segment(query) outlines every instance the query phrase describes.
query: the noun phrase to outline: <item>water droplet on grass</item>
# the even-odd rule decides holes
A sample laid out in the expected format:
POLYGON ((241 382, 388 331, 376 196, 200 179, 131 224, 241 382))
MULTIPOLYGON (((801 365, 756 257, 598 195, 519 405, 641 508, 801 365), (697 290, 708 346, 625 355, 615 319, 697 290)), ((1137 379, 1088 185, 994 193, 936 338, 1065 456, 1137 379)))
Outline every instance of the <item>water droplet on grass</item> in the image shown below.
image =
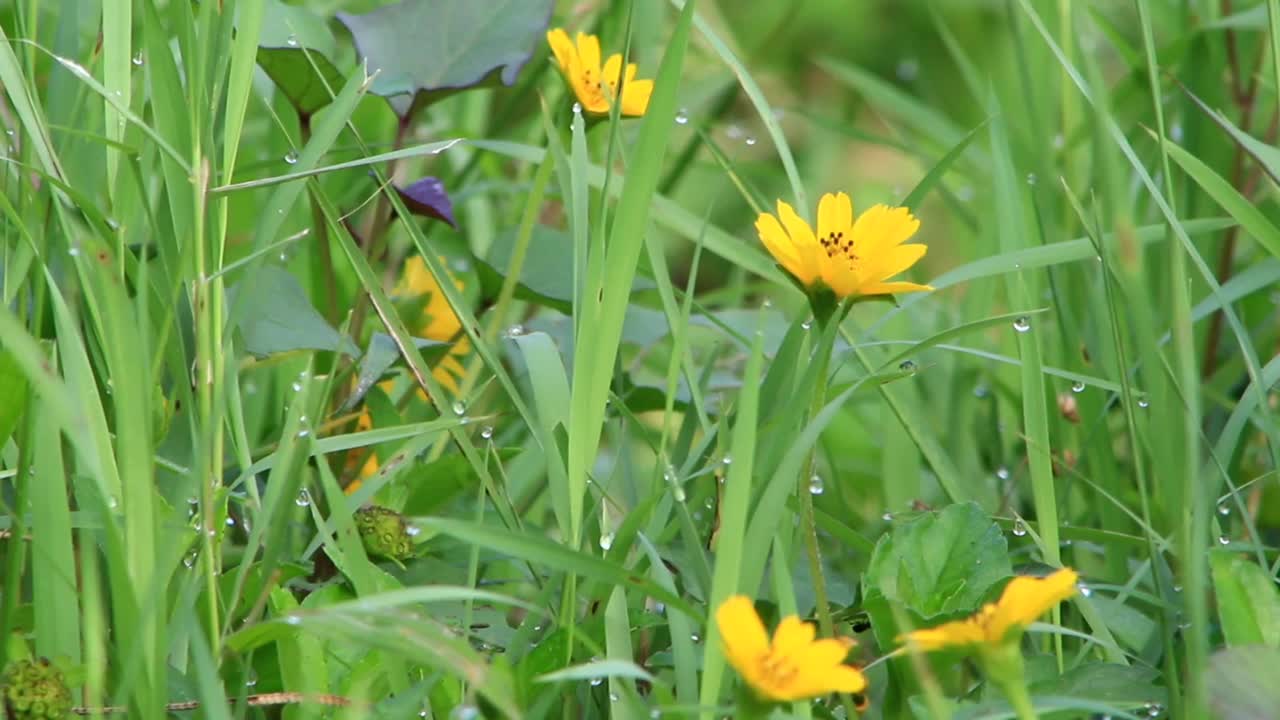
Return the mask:
POLYGON ((290 165, 296 164, 299 160, 299 154, 294 150, 290 150, 283 158, 286 163, 290 165))
POLYGON ((452 405, 452 410, 455 415, 460 417, 464 415, 466 411, 466 405, 461 401, 455 401, 452 405))
POLYGON ((291 33, 286 40, 286 44, 291 47, 298 47, 299 43, 297 36, 291 33))
POLYGON ((1014 524, 1012 530, 1012 535, 1019 537, 1023 537, 1028 533, 1025 525, 1021 519, 1017 519, 1014 524))
POLYGON ((1031 329, 1030 319, 1024 316, 1016 318, 1013 323, 1013 328, 1019 333, 1025 333, 1031 329))
POLYGON ((295 504, 300 507, 308 507, 311 503, 311 498, 309 492, 306 488, 303 488, 295 499, 295 504))
POLYGON ((681 108, 678 112, 675 117, 675 123, 679 125, 684 125, 688 124, 689 120, 688 113, 686 108, 681 108))
POLYGON ((995 471, 996 477, 1003 481, 1007 481, 1010 476, 1010 471, 1005 467, 1001 466, 995 471))
POLYGON ((614 539, 613 533, 607 533, 600 536, 599 543, 602 550, 609 550, 612 546, 614 539))
POLYGON ((1230 544, 1231 542, 1230 538, 1224 535, 1219 536, 1217 540, 1218 544, 1225 546, 1230 544))
POLYGON ((824 493, 825 489, 823 480, 819 475, 815 474, 809 479, 808 490, 811 495, 820 495, 824 493))
POLYGON ((492 438, 495 429, 491 426, 484 426, 481 431, 481 437, 487 440, 492 438))
POLYGON ((1071 387, 1072 392, 1076 393, 1080 393, 1084 390, 1086 386, 1083 381, 1075 381, 1071 387))
POLYGON ((1219 515, 1224 516, 1229 516, 1231 511, 1229 506, 1224 503, 1217 506, 1217 511, 1219 515))
POLYGON ((905 372, 914 374, 917 370, 917 366, 915 362, 911 360, 906 360, 899 364, 899 370, 905 372))
POLYGON ((145 59, 143 53, 139 50, 133 57, 131 62, 134 66, 139 67, 143 66, 145 63, 145 59))

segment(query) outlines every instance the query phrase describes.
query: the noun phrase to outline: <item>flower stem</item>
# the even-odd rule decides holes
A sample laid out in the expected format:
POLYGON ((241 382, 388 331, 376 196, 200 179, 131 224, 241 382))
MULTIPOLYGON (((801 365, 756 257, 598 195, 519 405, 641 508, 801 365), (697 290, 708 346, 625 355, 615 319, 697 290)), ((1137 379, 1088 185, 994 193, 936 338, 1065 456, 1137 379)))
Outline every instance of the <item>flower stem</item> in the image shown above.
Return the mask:
POLYGON ((1024 682, 1019 680, 1011 682, 1001 682, 1000 687, 1013 709, 1017 715, 1018 720, 1039 720, 1024 682))
MULTIPOLYGON (((814 593, 819 626, 824 637, 834 637, 835 633, 822 566, 816 523, 813 495, 811 488, 812 478, 817 469, 818 448, 816 443, 805 466, 805 471, 798 480, 798 493, 801 512, 801 525, 814 593)), ((815 327, 821 332, 815 351, 816 375, 807 422, 812 422, 826 404, 831 354, 839 326, 849 307, 842 304, 832 312, 821 312, 815 307, 815 327)), ((853 718, 856 712, 848 695, 842 693, 839 698, 846 712, 846 717, 853 718)))

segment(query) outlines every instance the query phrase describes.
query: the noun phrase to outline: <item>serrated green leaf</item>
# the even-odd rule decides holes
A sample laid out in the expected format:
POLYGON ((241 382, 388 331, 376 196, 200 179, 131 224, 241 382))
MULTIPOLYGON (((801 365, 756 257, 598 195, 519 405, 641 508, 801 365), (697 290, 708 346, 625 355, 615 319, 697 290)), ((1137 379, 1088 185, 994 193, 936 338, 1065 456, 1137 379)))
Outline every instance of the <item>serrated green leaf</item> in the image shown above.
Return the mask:
POLYGON ((1005 538, 997 525, 974 503, 950 505, 940 512, 923 515, 898 525, 877 543, 863 581, 865 594, 878 596, 898 602, 925 619, 948 613, 966 612, 977 608, 995 584, 1012 574, 1005 538))

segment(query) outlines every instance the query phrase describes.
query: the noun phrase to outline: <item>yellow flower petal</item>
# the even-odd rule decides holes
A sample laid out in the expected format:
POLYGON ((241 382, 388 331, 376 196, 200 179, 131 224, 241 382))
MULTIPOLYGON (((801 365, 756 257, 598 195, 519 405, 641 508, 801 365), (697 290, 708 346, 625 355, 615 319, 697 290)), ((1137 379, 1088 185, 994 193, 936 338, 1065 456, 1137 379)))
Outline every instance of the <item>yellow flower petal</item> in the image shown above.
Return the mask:
POLYGON ((567 33, 561 27, 547 32, 547 39, 557 63, 562 72, 568 72, 577 62, 577 50, 567 33))
POLYGON ((602 71, 602 81, 609 87, 611 91, 609 99, 616 97, 619 78, 622 68, 622 58, 621 54, 612 54, 605 62, 602 71))
POLYGON ((874 259, 874 264, 869 272, 870 279, 876 282, 895 276, 911 267, 927 253, 927 245, 914 244, 900 245, 889 249, 874 259))
POLYGON ((740 595, 729 597, 716 611, 716 620, 727 659, 741 674, 758 664, 759 659, 768 653, 769 641, 767 633, 758 615, 750 598, 740 595))
POLYGON ((601 62, 601 51, 598 37, 594 35, 580 32, 577 35, 577 45, 579 61, 584 71, 591 73, 595 82, 600 82, 601 62))
POLYGON ((861 287, 860 294, 869 295, 896 294, 910 292, 922 292, 935 290, 932 286, 902 281, 896 282, 873 282, 861 287))
POLYGON ((775 631, 772 646, 772 652, 778 656, 788 656, 797 655, 807 651, 815 636, 815 629, 813 625, 802 621, 795 614, 784 618, 775 631))
POLYGON ((863 257, 869 257, 902 243, 915 234, 919 227, 919 221, 906 208, 898 207, 892 208, 882 204, 876 204, 861 214, 853 224, 854 252, 863 257))
POLYGON ((1069 568, 1063 568, 1045 577, 1018 576, 1009 582, 996 605, 997 609, 989 624, 988 631, 992 642, 1000 642, 1011 628, 1028 626, 1053 607, 1077 592, 1078 573, 1069 568))
POLYGON ((645 115, 654 86, 654 80, 632 80, 628 79, 622 90, 622 111, 624 115, 636 117, 645 115))
POLYGON ((915 630, 899 638, 899 640, 909 640, 919 649, 926 652, 951 647, 961 647, 975 645, 986 642, 986 634, 982 625, 975 621, 974 617, 948 622, 931 628, 915 630))
POLYGON ((845 237, 839 237, 837 241, 852 239, 851 234, 853 215, 853 211, 851 199, 846 193, 841 192, 836 194, 826 193, 821 198, 818 206, 817 237, 829 240, 838 234, 845 237))
POLYGON ((756 224, 757 233, 766 248, 779 264, 804 284, 808 285, 814 280, 813 276, 809 274, 806 266, 801 261, 797 249, 775 216, 768 213, 762 213, 758 218, 756 224))

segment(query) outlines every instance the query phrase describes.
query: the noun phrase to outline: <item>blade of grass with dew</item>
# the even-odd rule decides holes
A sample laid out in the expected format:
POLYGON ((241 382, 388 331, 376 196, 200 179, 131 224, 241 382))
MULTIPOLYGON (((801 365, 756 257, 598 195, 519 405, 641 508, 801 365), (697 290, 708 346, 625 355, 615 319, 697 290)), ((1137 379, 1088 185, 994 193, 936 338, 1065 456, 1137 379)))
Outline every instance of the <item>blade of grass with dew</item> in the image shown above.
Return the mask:
MULTIPOLYGON (((1061 566, 1059 520, 1059 513, 1053 477, 1047 413, 1046 390, 1042 368, 1040 334, 1025 317, 1013 321, 1021 363, 1022 417, 1034 506, 1041 533, 1044 537, 1045 561, 1055 567, 1061 566)), ((997 227, 1000 249, 1006 253, 1015 250, 1026 233, 1026 224, 1021 213, 1022 205, 1019 184, 1015 178, 1007 130, 998 100, 992 94, 988 99, 987 113, 994 118, 989 127, 996 202, 997 227)), ((1009 275, 1007 290, 1010 304, 1016 307, 1030 307, 1035 293, 1025 272, 1009 275)))
MULTIPOLYGON (((699 32, 725 64, 734 72, 743 90, 751 102, 776 149, 790 184, 797 207, 807 209, 809 205, 802 180, 792 152, 776 115, 760 87, 732 50, 703 17, 695 13, 694 24, 699 32)), ((683 8, 688 4, 692 4, 692 0, 670 0, 676 8, 683 8)))
MULTIPOLYGON (((752 477, 755 464, 759 393, 763 362, 763 332, 757 331, 744 373, 742 390, 738 396, 729 449, 732 459, 726 475, 720 510, 720 524, 716 537, 715 560, 708 602, 710 608, 717 608, 732 595, 747 589, 742 585, 744 554, 748 540, 748 514, 752 496, 752 477)), ((714 622, 708 625, 703 661, 703 673, 699 700, 704 707, 714 705, 719 699, 725 666, 725 657, 720 641, 720 630, 714 622)), ((787 478, 794 484, 798 472, 787 478)))
POLYGON ((691 1, 686 6, 673 32, 656 79, 656 86, 641 126, 632 164, 622 189, 609 238, 603 275, 597 288, 592 286, 588 277, 586 304, 574 311, 583 313, 581 333, 591 332, 590 341, 582 336, 576 338, 571 401, 568 462, 568 486, 570 502, 571 540, 576 543, 580 538, 586 480, 602 434, 606 401, 620 342, 623 322, 648 224, 651 208, 676 111, 676 101, 695 3, 691 1))

